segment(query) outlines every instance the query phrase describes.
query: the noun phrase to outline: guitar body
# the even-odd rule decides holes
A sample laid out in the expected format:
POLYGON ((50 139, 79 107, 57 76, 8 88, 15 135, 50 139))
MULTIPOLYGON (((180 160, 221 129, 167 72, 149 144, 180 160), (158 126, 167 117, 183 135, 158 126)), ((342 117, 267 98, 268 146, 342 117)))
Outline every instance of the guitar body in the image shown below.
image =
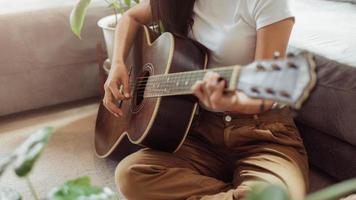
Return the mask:
MULTIPOLYGON (((179 149, 188 133, 197 108, 196 98, 188 95, 147 98, 143 98, 143 90, 142 85, 138 84, 131 88, 132 99, 118 103, 123 111, 124 116, 116 119, 101 103, 100 105, 96 123, 95 136, 95 151, 98 157, 103 158, 109 157, 116 160, 119 160, 143 147, 147 147, 158 150, 169 152, 174 152, 179 149)), ((140 81, 144 77, 156 75, 204 69, 207 64, 207 56, 205 51, 200 47, 189 40, 174 36, 170 33, 165 33, 153 41, 150 31, 147 27, 142 27, 139 31, 129 54, 126 64, 128 68, 130 76, 130 82, 140 81)))

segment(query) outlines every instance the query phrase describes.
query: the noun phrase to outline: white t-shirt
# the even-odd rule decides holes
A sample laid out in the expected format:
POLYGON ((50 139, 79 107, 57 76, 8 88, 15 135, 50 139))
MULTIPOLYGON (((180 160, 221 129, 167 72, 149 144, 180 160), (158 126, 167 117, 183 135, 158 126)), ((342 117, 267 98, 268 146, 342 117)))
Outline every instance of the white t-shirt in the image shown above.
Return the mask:
POLYGON ((209 49, 210 57, 209 66, 214 67, 238 64, 242 65, 247 64, 253 61, 255 54, 257 30, 263 27, 293 16, 290 7, 290 0, 196 0, 194 8, 194 22, 190 36, 192 38, 199 42, 209 49))

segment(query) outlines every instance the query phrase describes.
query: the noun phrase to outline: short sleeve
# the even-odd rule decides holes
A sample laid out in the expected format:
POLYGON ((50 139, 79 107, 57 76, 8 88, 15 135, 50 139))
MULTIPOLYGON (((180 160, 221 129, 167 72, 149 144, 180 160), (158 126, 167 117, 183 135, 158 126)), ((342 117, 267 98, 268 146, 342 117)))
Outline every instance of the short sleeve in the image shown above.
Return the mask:
POLYGON ((255 21, 256 27, 257 30, 263 27, 283 20, 289 18, 294 17, 294 16, 291 9, 291 0, 248 0, 250 3, 249 7, 250 9, 251 14, 255 21))

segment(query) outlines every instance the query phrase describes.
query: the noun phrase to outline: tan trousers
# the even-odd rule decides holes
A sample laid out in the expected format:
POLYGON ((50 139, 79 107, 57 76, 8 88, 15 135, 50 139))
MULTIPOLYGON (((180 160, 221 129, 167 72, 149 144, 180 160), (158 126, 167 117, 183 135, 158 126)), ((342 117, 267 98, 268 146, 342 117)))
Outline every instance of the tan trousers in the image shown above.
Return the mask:
POLYGON ((255 184, 260 182, 277 184, 285 188, 294 200, 300 200, 304 197, 308 183, 308 171, 307 156, 301 139, 287 108, 286 109, 269 111, 257 116, 249 115, 233 115, 231 121, 225 116, 205 111, 201 111, 194 123, 190 135, 179 151, 173 154, 146 149, 137 152, 124 159, 118 166, 116 172, 116 180, 118 188, 128 200, 227 200, 242 199, 246 193, 255 184))

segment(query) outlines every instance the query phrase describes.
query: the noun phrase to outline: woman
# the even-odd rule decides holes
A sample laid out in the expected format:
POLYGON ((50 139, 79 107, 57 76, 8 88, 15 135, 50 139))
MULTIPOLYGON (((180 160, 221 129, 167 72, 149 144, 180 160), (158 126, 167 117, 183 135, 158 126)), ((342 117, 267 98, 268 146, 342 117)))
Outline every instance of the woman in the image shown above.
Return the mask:
MULTIPOLYGON (((173 154, 146 149, 130 155, 119 164, 116 171, 117 186, 128 200, 224 200, 242 199, 254 184, 263 183, 277 184, 285 188, 293 199, 300 200, 304 197, 308 183, 308 168, 306 152, 288 109, 273 109, 275 102, 252 99, 240 92, 229 94, 223 93, 225 82, 220 80, 218 74, 207 73, 204 80, 197 82, 192 89, 200 101, 201 108, 192 128, 189 136, 179 151, 173 154)), ((272 58, 275 51, 284 56, 294 22, 294 18, 290 11, 288 0, 152 0, 140 4, 126 12, 118 24, 112 69, 105 85, 104 106, 117 117, 123 115, 122 111, 114 105, 114 100, 124 100, 130 98, 127 70, 124 61, 140 24, 160 24, 168 31, 194 39, 209 49, 210 56, 209 67, 216 67, 235 64, 247 64, 255 60, 272 58), (118 89, 122 84, 125 92, 120 93, 118 89)))

